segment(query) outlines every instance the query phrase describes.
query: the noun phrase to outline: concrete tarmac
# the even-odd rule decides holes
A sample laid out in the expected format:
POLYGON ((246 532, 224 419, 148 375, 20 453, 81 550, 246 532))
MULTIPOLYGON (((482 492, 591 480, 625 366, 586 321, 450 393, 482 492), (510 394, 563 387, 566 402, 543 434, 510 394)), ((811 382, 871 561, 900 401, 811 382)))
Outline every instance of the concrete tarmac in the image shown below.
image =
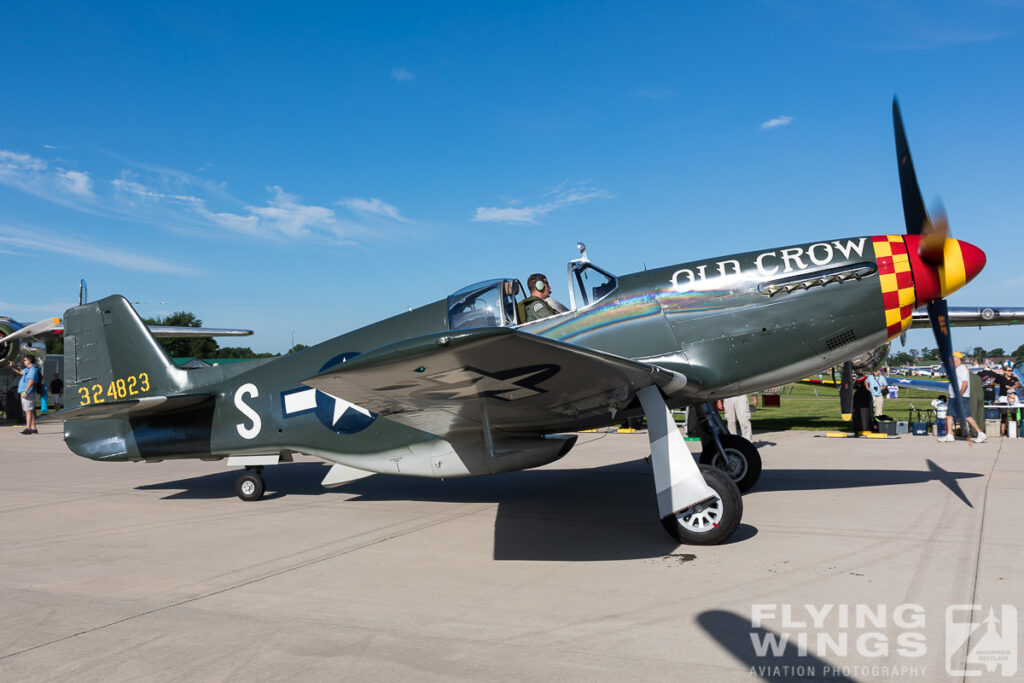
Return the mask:
POLYGON ((208 462, 94 463, 68 452, 57 422, 28 437, 9 425, 0 430, 0 681, 386 680, 634 680, 783 681, 964 680, 1021 679, 1017 650, 1024 628, 1011 629, 1024 597, 1024 440, 992 439, 984 445, 938 444, 934 438, 828 439, 810 432, 755 433, 766 466, 760 483, 744 497, 743 524, 730 542, 717 547, 677 546, 657 522, 646 434, 588 433, 565 459, 534 471, 443 481, 378 475, 327 491, 318 485, 328 467, 314 458, 265 469, 269 492, 261 502, 242 502, 233 495, 236 470, 208 462), (983 649, 998 660, 991 671, 976 661, 983 649), (777 654, 765 642, 786 637, 790 644, 777 654), (955 606, 983 605, 975 614, 955 606))

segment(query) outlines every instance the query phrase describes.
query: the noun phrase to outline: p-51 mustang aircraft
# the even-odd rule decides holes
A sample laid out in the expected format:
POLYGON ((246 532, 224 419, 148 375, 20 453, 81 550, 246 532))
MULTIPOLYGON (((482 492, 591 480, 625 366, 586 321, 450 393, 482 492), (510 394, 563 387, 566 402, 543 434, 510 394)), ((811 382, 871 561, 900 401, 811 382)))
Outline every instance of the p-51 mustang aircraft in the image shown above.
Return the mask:
POLYGON ((880 346, 909 328, 915 308, 933 306, 933 328, 949 345, 943 298, 975 277, 987 260, 978 247, 948 237, 942 225, 934 226, 925 213, 895 101, 893 107, 907 234, 861 236, 737 254, 616 276, 588 260, 585 249, 568 266, 569 310, 529 323, 520 318, 521 285, 513 278, 496 279, 471 285, 443 299, 281 358, 186 371, 173 366, 124 297, 113 296, 65 312, 66 442, 74 453, 100 461, 228 458, 228 464, 245 465, 235 490, 243 500, 257 500, 265 490, 260 468, 305 453, 334 463, 323 484, 334 485, 379 472, 439 478, 513 471, 547 464, 564 456, 576 442, 575 431, 613 424, 640 413, 647 417, 656 500, 664 527, 682 543, 713 544, 727 539, 741 522, 742 500, 736 484, 720 470, 694 462, 672 417, 671 409, 794 381, 880 346))

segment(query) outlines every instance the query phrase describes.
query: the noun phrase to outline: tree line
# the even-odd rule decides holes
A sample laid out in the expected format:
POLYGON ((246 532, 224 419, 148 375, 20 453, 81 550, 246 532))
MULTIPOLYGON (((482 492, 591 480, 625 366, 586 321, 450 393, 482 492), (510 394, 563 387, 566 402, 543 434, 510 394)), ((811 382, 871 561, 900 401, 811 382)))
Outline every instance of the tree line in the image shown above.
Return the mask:
MULTIPOLYGON (((912 348, 905 351, 890 352, 887 363, 892 366, 931 364, 941 362, 939 351, 937 348, 922 347, 920 350, 912 348)), ((965 357, 979 362, 986 358, 1010 358, 1019 359, 1024 356, 1024 343, 1008 354, 1003 347, 997 347, 987 350, 983 347, 977 346, 970 349, 961 349, 965 357)))
MULTIPOLYGON (((230 359, 254 359, 280 356, 280 353, 256 352, 249 347, 226 346, 222 348, 213 337, 190 337, 170 338, 162 337, 157 340, 171 358, 230 359)), ((142 319, 148 325, 187 327, 203 327, 203 321, 190 312, 178 311, 164 317, 151 317, 142 319)), ((46 348, 48 354, 63 354, 63 337, 47 339, 46 348)), ((305 344, 296 344, 285 353, 289 354, 308 348, 305 344)))

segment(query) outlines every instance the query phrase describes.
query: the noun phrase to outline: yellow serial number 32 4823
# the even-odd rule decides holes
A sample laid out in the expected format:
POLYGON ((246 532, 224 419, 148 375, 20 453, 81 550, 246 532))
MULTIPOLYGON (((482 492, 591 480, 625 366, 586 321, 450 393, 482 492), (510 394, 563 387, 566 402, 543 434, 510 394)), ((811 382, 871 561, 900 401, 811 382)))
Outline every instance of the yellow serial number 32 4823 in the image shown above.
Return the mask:
POLYGON ((146 393, 150 390, 150 381, 147 373, 143 372, 139 374, 113 380, 105 387, 98 383, 88 387, 78 387, 80 401, 80 406, 103 403, 140 395, 146 393))

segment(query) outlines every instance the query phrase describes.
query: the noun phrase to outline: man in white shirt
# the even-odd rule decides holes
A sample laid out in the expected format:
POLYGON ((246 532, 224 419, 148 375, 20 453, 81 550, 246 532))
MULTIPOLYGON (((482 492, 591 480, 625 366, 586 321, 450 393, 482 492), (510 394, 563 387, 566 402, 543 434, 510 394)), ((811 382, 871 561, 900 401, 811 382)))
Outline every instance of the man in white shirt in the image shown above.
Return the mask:
POLYGON ((886 379, 881 373, 880 369, 875 369, 873 374, 867 377, 865 384, 871 393, 872 397, 875 418, 883 414, 884 404, 884 389, 888 384, 886 379))
POLYGON ((953 434, 955 419, 965 418, 967 422, 978 433, 974 443, 983 443, 988 437, 970 414, 965 415, 961 414, 961 402, 965 410, 967 405, 967 399, 970 395, 969 370, 962 363, 963 354, 957 350, 953 355, 955 370, 955 378, 951 378, 951 383, 949 387, 949 400, 946 419, 947 431, 946 435, 938 439, 939 442, 951 442, 956 440, 953 434), (956 381, 960 388, 960 393, 963 401, 959 402, 954 399, 953 386, 952 381, 956 381))

